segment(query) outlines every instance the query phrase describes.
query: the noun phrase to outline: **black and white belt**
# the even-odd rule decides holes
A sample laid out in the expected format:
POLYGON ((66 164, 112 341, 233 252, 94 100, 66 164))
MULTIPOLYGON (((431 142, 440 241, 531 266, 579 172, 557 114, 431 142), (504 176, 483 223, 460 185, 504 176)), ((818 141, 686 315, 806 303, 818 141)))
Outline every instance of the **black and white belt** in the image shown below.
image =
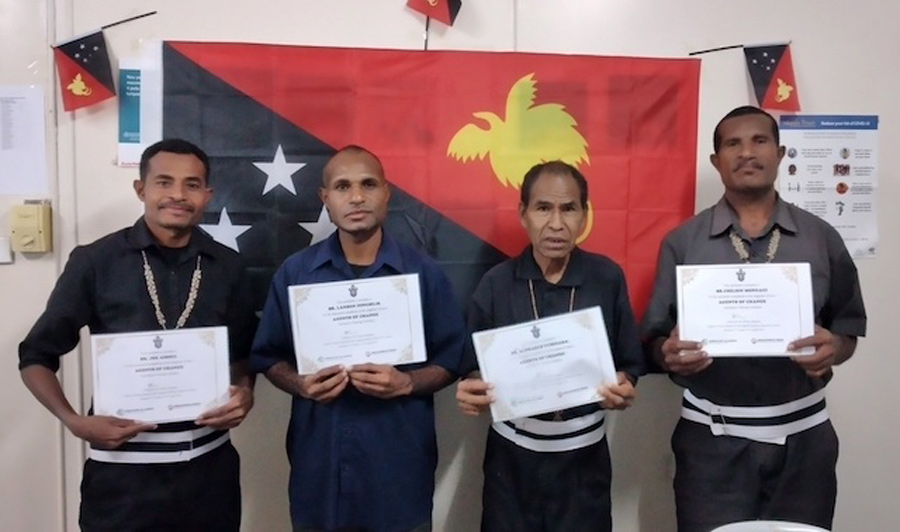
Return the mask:
POLYGON ((686 389, 683 398, 681 418, 709 426, 713 435, 738 437, 766 443, 784 444, 788 436, 801 432, 825 422, 829 419, 826 407, 825 388, 796 400, 777 405, 752 407, 724 406, 699 398, 686 389))
POLYGON ((209 427, 204 427, 191 430, 186 430, 174 432, 148 432, 140 433, 130 440, 115 450, 106 450, 90 448, 88 455, 90 459, 101 462, 137 464, 154 464, 183 462, 192 460, 209 452, 221 446, 230 440, 230 434, 228 430, 222 431, 216 430, 209 427))

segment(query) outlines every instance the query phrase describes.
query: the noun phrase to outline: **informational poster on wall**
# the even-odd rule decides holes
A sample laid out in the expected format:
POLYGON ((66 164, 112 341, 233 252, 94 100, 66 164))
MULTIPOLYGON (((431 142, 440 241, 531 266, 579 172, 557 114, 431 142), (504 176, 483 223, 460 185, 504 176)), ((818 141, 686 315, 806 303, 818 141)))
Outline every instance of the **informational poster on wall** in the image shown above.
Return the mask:
POLYGON ((119 121, 118 144, 118 166, 138 166, 143 149, 162 139, 162 104, 161 41, 148 41, 143 43, 140 57, 120 60, 119 81, 119 121))
POLYGON ((876 255, 878 240, 876 208, 878 165, 878 115, 792 115, 780 117, 781 142, 786 151, 779 170, 779 190, 782 198, 824 219, 838 230, 853 258, 870 258, 876 255))

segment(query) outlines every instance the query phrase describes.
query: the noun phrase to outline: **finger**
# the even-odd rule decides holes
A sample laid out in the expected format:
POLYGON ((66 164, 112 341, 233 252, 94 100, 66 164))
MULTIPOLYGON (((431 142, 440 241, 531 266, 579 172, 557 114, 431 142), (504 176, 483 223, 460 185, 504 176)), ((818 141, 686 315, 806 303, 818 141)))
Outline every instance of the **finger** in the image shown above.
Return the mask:
POLYGON ((332 401, 338 397, 345 389, 349 383, 349 379, 345 379, 345 380, 338 384, 334 387, 324 392, 316 399, 321 402, 327 403, 332 401))
POLYGON ((337 374, 345 371, 344 365, 333 365, 322 369, 312 375, 314 381, 323 381, 337 374))
POLYGON ((314 397, 320 397, 332 390, 336 387, 346 383, 348 376, 346 372, 341 371, 320 382, 314 382, 308 386, 308 394, 314 397))
POLYGON ((351 371, 349 375, 354 384, 363 383, 377 385, 385 385, 390 379, 390 375, 378 372, 380 373, 361 372, 351 371))

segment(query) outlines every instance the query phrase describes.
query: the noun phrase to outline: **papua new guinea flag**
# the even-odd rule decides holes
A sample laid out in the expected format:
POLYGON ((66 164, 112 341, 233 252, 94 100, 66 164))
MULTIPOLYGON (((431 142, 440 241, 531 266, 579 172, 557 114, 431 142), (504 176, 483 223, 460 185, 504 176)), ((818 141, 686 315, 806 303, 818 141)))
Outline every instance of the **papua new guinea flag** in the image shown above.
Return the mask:
POLYGON ((103 32, 99 30, 92 33, 72 39, 54 46, 54 53, 60 84, 60 89, 64 110, 73 111, 114 97, 116 93, 109 54, 103 32))
POLYGON ((519 187, 526 170, 539 162, 560 159, 578 167, 589 181, 589 225, 580 238, 581 248, 610 256, 625 269, 636 314, 641 315, 650 295, 659 245, 665 234, 694 212, 699 65, 697 60, 550 55, 544 54, 378 50, 219 43, 168 42, 164 44, 164 134, 194 140, 212 156, 214 194, 203 226, 219 240, 241 251, 261 285, 259 293, 262 300, 271 274, 286 256, 326 237, 333 229, 317 195, 323 165, 334 151, 349 143, 363 146, 380 156, 394 188, 386 230, 434 256, 450 276, 463 304, 484 272, 498 261, 521 252, 529 242, 518 218, 519 187))

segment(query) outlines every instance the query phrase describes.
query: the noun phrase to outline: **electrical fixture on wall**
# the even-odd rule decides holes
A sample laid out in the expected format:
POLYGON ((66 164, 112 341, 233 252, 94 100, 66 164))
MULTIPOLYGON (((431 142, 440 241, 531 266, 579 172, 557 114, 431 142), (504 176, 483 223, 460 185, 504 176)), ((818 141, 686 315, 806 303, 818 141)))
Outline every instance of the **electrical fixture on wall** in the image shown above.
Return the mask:
POLYGON ((13 251, 28 253, 44 253, 52 250, 52 232, 51 221, 52 221, 50 200, 26 200, 24 205, 19 205, 12 208, 10 223, 11 230, 12 246, 13 251))

